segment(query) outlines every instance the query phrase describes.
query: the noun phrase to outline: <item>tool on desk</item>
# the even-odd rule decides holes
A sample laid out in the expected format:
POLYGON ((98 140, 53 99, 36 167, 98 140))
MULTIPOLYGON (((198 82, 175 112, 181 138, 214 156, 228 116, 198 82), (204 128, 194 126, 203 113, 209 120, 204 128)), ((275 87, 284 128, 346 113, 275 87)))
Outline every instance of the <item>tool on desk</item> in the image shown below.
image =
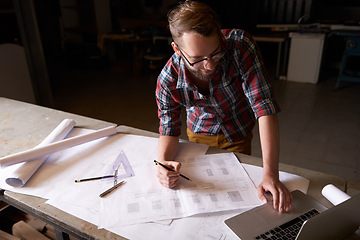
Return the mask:
POLYGON ((126 182, 124 181, 122 181, 118 183, 112 187, 100 194, 99 197, 102 197, 100 198, 104 197, 118 188, 123 184, 126 182))
MULTIPOLYGON (((176 171, 164 165, 156 160, 154 160, 154 163, 157 165, 159 165, 170 171, 174 172, 176 171)), ((190 181, 191 181, 189 178, 181 174, 180 175, 180 176, 190 181)))
POLYGON ((106 175, 108 176, 94 177, 92 178, 80 179, 74 181, 77 183, 89 181, 98 180, 109 178, 114 178, 117 176, 115 175, 106 175))
MULTIPOLYGON (((119 169, 123 161, 122 156, 123 158, 123 152, 121 152, 118 156, 114 164, 111 168, 110 171, 113 171, 113 173, 114 174, 97 177, 82 179, 75 180, 76 183, 89 181, 105 179, 110 178, 114 178, 114 185, 116 185, 119 178, 121 178, 121 179, 128 176, 132 176, 133 174, 132 168, 127 175, 124 175, 124 174, 119 177, 118 174, 119 169)), ((125 170, 126 170, 129 168, 124 166, 125 170)), ((131 169, 131 166, 130 167, 131 169)))
MULTIPOLYGON (((127 157, 123 151, 120 151, 120 152, 116 159, 114 163, 108 171, 109 176, 111 174, 117 176, 115 180, 120 180, 134 176, 135 176, 135 174, 131 166, 127 157)), ((116 185, 118 183, 115 181, 114 185, 116 185)))

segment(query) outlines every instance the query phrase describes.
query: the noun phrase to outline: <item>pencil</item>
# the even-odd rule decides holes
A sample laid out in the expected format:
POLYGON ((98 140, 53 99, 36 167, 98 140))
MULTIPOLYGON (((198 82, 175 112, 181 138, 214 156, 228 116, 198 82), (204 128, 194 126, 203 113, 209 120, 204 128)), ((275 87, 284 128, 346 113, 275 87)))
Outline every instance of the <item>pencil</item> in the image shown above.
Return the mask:
POLYGON ((113 175, 108 175, 106 176, 96 177, 84 179, 75 180, 76 183, 88 181, 97 180, 108 178, 112 178, 115 176, 113 175))
MULTIPOLYGON (((158 164, 166 169, 170 171, 174 172, 176 171, 164 165, 156 160, 154 160, 155 164, 158 164)), ((180 176, 190 181, 191 181, 189 178, 181 174, 180 175, 180 176)))
POLYGON ((99 197, 102 197, 100 198, 104 197, 119 187, 124 183, 126 182, 124 181, 122 181, 120 182, 109 189, 100 194, 99 197))

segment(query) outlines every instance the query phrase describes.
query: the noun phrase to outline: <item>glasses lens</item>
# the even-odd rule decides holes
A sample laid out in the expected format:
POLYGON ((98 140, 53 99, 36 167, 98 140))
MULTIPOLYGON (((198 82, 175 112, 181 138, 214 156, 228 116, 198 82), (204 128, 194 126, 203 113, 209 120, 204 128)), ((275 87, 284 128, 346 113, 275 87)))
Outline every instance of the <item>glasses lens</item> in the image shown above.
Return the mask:
POLYGON ((210 59, 215 62, 218 62, 225 54, 225 52, 223 51, 219 51, 221 52, 216 53, 212 56, 210 58, 206 58, 199 61, 195 63, 193 63, 193 67, 202 67, 206 61, 208 61, 210 59))
POLYGON ((202 67, 207 59, 203 59, 195 63, 193 63, 193 67, 198 68, 198 67, 202 67))

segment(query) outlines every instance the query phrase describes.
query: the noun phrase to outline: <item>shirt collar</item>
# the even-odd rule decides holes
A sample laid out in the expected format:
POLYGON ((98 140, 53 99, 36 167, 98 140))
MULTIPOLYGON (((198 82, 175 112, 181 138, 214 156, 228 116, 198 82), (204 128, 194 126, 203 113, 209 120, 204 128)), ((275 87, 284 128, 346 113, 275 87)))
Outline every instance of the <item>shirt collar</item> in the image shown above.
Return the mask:
POLYGON ((191 85, 189 80, 191 77, 191 75, 190 74, 186 68, 185 64, 183 60, 180 56, 176 56, 178 59, 175 60, 179 63, 179 69, 177 85, 176 87, 179 88, 187 88, 194 89, 194 86, 191 85))

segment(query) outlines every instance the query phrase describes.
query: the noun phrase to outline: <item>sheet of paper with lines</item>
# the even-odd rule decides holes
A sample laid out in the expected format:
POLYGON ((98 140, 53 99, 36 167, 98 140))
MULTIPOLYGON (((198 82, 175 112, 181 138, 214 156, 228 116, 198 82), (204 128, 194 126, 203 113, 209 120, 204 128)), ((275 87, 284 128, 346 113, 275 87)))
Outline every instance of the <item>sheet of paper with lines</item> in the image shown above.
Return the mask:
POLYGON ((181 178, 178 186, 174 189, 169 189, 162 186, 155 177, 155 166, 153 162, 139 157, 136 163, 131 158, 131 163, 136 173, 135 177, 128 179, 120 191, 106 198, 102 199, 100 210, 100 227, 106 227, 124 225, 185 217, 197 214, 225 211, 253 207, 263 203, 258 199, 255 186, 233 153, 225 153, 223 154, 213 154, 187 158, 177 159, 175 160, 182 162, 181 173, 191 179, 191 181, 181 178))

